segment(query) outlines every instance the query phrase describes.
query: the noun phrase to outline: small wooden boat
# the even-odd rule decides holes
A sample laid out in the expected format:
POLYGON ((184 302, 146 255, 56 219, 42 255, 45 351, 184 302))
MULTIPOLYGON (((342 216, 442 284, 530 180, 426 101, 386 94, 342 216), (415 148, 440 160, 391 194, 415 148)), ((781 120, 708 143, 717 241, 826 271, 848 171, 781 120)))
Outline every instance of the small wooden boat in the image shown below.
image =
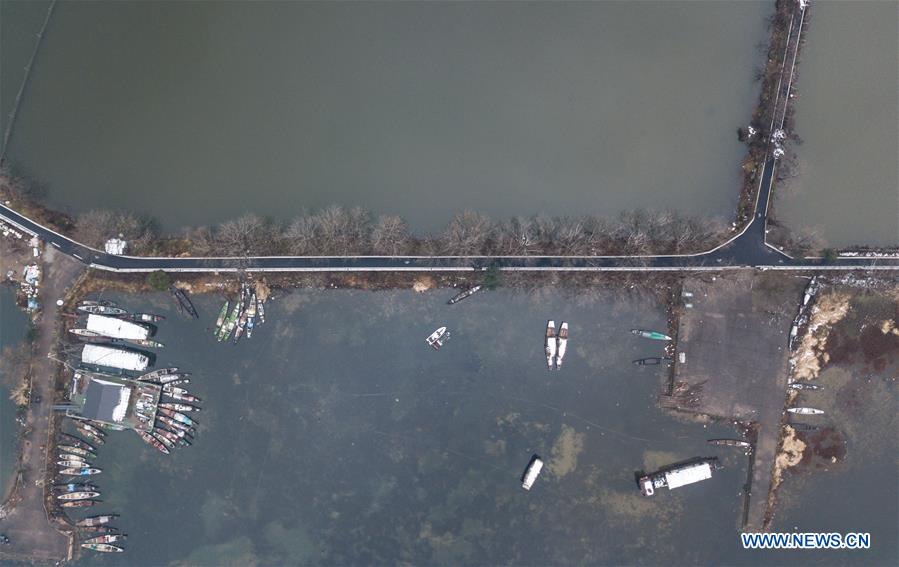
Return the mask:
POLYGON ((106 302, 94 302, 86 304, 86 302, 82 302, 82 304, 77 307, 77 310, 85 313, 105 315, 123 315, 127 314, 127 310, 114 306, 113 304, 106 302), (106 304, 100 304, 102 303, 108 303, 106 304))
POLYGON ((633 364, 638 365, 659 365, 663 361, 669 361, 672 359, 669 357, 650 357, 646 358, 638 359, 633 361, 633 364))
POLYGON ((80 337, 97 338, 102 338, 105 336, 100 333, 83 328, 73 328, 68 331, 75 335, 80 337))
POLYGON ((101 435, 98 435, 86 429, 76 426, 76 428, 80 434, 91 440, 93 442, 99 445, 104 445, 105 441, 101 435))
POLYGON ((820 415, 824 414, 824 411, 815 408, 805 407, 793 407, 786 410, 787 412, 802 415, 820 415))
POLYGON ((195 433, 195 429, 187 425, 179 422, 167 416, 162 415, 158 415, 156 419, 158 422, 171 428, 174 430, 179 430, 183 431, 187 434, 193 436, 195 433))
POLYGON ((259 324, 264 324, 265 322, 265 318, 264 301, 260 300, 258 302, 258 308, 259 324))
POLYGON ((654 340, 669 341, 673 339, 669 336, 659 332, 650 330, 632 329, 631 333, 640 337, 654 340))
POLYGON ((101 495, 96 491, 79 491, 77 492, 69 492, 57 495, 57 499, 67 501, 75 501, 80 500, 91 499, 101 495))
POLYGON ((83 543, 92 544, 106 544, 115 543, 119 541, 124 540, 128 536, 125 534, 103 534, 105 535, 96 536, 88 539, 83 543))
POLYGON ((92 433, 98 436, 104 436, 105 432, 99 427, 84 420, 79 420, 75 425, 79 428, 92 433))
POLYGON ((447 304, 452 305, 461 301, 471 296, 480 290, 482 287, 481 285, 477 285, 469 289, 463 291, 457 294, 448 300, 447 304))
POLYGON ((57 448, 62 451, 65 451, 66 453, 75 454, 85 457, 95 458, 96 454, 85 448, 73 445, 58 445, 57 448))
POLYGON ((81 547, 95 551, 106 553, 117 553, 125 551, 122 547, 117 546, 108 544, 100 543, 82 543, 81 547))
POLYGON ((201 408, 195 406, 177 403, 159 403, 158 406, 159 407, 181 412, 187 412, 200 411, 201 408))
POLYGON ((568 323, 563 321, 560 326, 558 337, 558 348, 556 358, 556 370, 560 369, 567 349, 568 333, 568 323))
POLYGON ((170 368, 164 368, 155 370, 145 374, 137 378, 138 381, 142 381, 151 382, 155 381, 160 376, 168 374, 172 374, 177 373, 178 369, 177 367, 172 367, 170 368))
POLYGON ((710 444, 718 446, 728 446, 746 448, 751 447, 750 443, 744 440, 734 439, 709 439, 707 442, 710 444))
POLYGON ((98 526, 108 524, 112 520, 120 516, 117 514, 109 514, 105 515, 98 515, 85 518, 76 522, 76 526, 81 527, 85 527, 98 526))
POLYGON ((221 342, 227 339, 233 331, 237 323, 237 321, 240 315, 242 304, 243 292, 240 299, 236 300, 233 309, 224 322, 217 336, 217 340, 221 342))
POLYGON ((812 432, 820 430, 820 426, 803 423, 789 423, 787 424, 795 430, 801 432, 812 432))
POLYGON ((97 468, 80 467, 64 468, 59 471, 59 475, 72 476, 88 476, 98 474, 103 471, 97 468))
POLYGON ((795 390, 818 390, 822 387, 819 385, 813 384, 806 382, 793 382, 795 383, 788 384, 788 388, 795 390))
POLYGON ((557 351, 557 338, 554 320, 548 320, 545 333, 545 351, 548 369, 553 370, 557 351))
POLYGON ((180 379, 169 382, 168 381, 166 385, 176 386, 177 385, 185 384, 189 384, 191 379, 187 378, 180 378, 180 379))
POLYGON ((198 318, 199 316, 197 312, 185 291, 171 284, 170 289, 172 294, 176 299, 181 311, 186 313, 193 318, 198 318))
POLYGON ((161 443, 169 449, 174 448, 175 442, 159 434, 158 431, 154 429, 151 433, 152 437, 161 443))
POLYGON ((430 335, 426 339, 426 343, 437 351, 443 345, 448 337, 446 327, 441 327, 436 330, 430 335))
POLYGON ((58 493, 67 493, 87 491, 88 492, 93 492, 98 491, 98 487, 90 483, 68 483, 66 484, 53 485, 53 490, 58 493))
POLYGON ((186 393, 176 392, 164 392, 164 395, 169 397, 173 399, 188 402, 192 402, 197 403, 201 401, 200 398, 186 393))
POLYGON ((189 426, 193 426, 196 422, 192 419, 181 413, 171 410, 167 408, 159 408, 158 412, 165 416, 189 426))
POLYGON ((66 508, 71 508, 90 507, 95 505, 100 502, 96 500, 86 499, 85 500, 65 501, 59 505, 66 508))
POLYGON ((61 439, 66 441, 69 445, 83 449, 93 452, 95 448, 85 441, 76 436, 66 433, 60 433, 61 439))
POLYGON ((78 468, 89 467, 91 464, 84 461, 57 461, 56 464, 63 468, 78 468))
POLYGON ((63 461, 69 461, 86 462, 85 456, 76 454, 64 453, 60 453, 57 458, 63 461))
POLYGON ((156 323, 165 320, 165 316, 147 313, 134 313, 132 314, 121 315, 117 318, 129 320, 135 322, 141 322, 156 323))
POLYGON ((135 430, 138 434, 145 442, 161 452, 165 454, 170 454, 170 453, 167 447, 153 436, 145 431, 135 430))
POLYGON ((218 337, 225 322, 230 304, 230 300, 226 300, 222 307, 216 320, 215 328, 212 336, 218 337))

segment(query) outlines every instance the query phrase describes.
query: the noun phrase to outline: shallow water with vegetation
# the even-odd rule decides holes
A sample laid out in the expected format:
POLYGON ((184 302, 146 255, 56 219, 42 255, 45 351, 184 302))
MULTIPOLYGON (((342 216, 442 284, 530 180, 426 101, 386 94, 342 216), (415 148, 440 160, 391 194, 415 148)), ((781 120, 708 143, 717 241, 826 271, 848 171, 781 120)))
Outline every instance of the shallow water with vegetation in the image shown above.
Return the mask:
POLYGON ((479 294, 453 307, 444 305, 452 290, 424 292, 298 291, 277 298, 266 306, 269 321, 239 345, 215 343, 209 328, 221 302, 216 296, 196 296, 200 321, 179 319, 167 295, 112 297, 131 308, 168 314, 157 337, 169 345, 160 352, 159 365, 175 365, 195 372, 189 388, 203 399, 197 443, 166 458, 128 432, 112 433, 100 453, 103 510, 122 513, 116 524, 129 534, 125 556, 83 558, 84 563, 159 564, 283 563, 360 564, 387 563, 454 564, 708 561, 734 557, 747 458, 738 450, 709 447, 705 439, 734 435, 729 426, 677 421, 656 409, 656 396, 665 378, 662 367, 634 367, 632 359, 660 355, 661 343, 638 339, 629 333, 631 327, 666 328, 664 309, 651 300, 612 299, 606 294, 572 297, 549 287, 529 294, 500 291, 479 294), (639 494, 634 475, 681 459, 718 454, 726 468, 704 483, 648 499, 639 494), (571 323, 571 345, 561 372, 547 372, 543 350, 543 330, 549 317, 571 323), (520 475, 534 452, 545 458, 547 466, 530 493, 520 488, 520 475), (450 327, 451 338, 439 352, 428 348, 423 339, 441 324, 450 327))

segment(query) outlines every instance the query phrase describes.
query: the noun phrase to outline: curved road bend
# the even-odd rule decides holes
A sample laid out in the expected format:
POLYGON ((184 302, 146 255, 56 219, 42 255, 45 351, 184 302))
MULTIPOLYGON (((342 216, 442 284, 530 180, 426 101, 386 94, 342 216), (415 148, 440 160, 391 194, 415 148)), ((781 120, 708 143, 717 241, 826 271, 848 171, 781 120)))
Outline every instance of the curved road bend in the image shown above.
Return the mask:
POLYGON ((295 271, 334 272, 347 271, 471 271, 495 264, 501 269, 511 271, 703 271, 740 268, 759 268, 809 270, 830 269, 899 269, 899 258, 841 258, 827 265, 819 259, 794 260, 765 243, 766 213, 774 178, 775 160, 769 158, 764 167, 753 217, 743 230, 724 244, 704 253, 685 255, 613 256, 423 256, 339 256, 335 257, 279 256, 216 258, 181 257, 173 258, 136 257, 111 255, 86 246, 41 225, 1 204, 0 217, 39 237, 59 251, 91 267, 116 272, 148 272, 158 270, 177 272, 245 271, 262 272, 295 271))

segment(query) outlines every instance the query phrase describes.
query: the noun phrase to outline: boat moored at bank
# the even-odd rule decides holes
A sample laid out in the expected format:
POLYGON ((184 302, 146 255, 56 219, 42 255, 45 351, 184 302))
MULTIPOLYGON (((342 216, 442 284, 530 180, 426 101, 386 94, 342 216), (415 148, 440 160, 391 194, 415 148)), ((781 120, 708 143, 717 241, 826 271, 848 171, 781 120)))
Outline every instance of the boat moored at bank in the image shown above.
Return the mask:
POLYGON ((553 370, 557 351, 557 338, 556 334, 555 323, 553 320, 548 320, 545 333, 545 352, 548 369, 553 370))
POLYGON ((707 458, 697 459, 665 468, 651 474, 639 476, 638 482, 641 492, 646 496, 653 496, 657 489, 666 487, 670 490, 705 480, 710 479, 713 471, 721 468, 717 458, 707 458))

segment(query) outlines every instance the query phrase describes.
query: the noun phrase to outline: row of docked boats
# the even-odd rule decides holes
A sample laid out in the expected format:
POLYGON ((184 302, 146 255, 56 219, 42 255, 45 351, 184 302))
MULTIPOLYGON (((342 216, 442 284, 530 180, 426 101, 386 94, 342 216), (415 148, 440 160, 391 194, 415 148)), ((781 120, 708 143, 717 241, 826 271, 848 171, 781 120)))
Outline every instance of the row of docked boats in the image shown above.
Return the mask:
POLYGON ((179 372, 177 368, 167 368, 144 375, 139 380, 158 384, 161 389, 160 399, 164 398, 167 401, 158 401, 155 406, 152 427, 145 430, 135 429, 137 433, 144 442, 165 454, 169 454, 173 448, 191 446, 196 430, 197 420, 187 415, 202 410, 197 404, 202 401, 199 397, 191 394, 188 390, 177 385, 189 383, 188 373, 179 372))
POLYGON ((88 316, 84 327, 68 329, 70 333, 83 342, 97 344, 108 344, 128 346, 133 345, 150 348, 164 348, 164 344, 148 337, 155 332, 154 323, 164 320, 164 316, 147 313, 130 313, 123 308, 109 301, 97 301, 85 300, 78 305, 77 310, 88 316))
MULTIPOLYGON (((819 409, 811 407, 791 407, 786 409, 786 412, 796 415, 823 415, 825 412, 819 409)), ((819 390, 821 386, 805 381, 798 381, 796 382, 790 382, 787 387, 791 390, 798 391, 812 391, 819 390)))
POLYGON ((551 370, 555 369, 560 370, 567 350, 567 345, 569 329, 567 322, 562 321, 557 334, 554 319, 547 322, 545 337, 545 351, 548 369, 551 370))
POLYGON ((127 538, 127 534, 120 533, 118 529, 110 525, 109 523, 120 516, 117 514, 106 514, 87 517, 76 522, 76 528, 80 531, 85 533, 87 537, 85 537, 81 544, 81 548, 103 553, 122 553, 124 549, 120 544, 127 538))
POLYGON ((265 322, 265 312, 264 301, 258 295, 254 285, 244 282, 241 286, 240 295, 233 305, 227 299, 221 308, 215 324, 214 335, 219 342, 227 341, 233 334, 233 341, 235 345, 245 333, 247 338, 251 338, 255 327, 265 322))

